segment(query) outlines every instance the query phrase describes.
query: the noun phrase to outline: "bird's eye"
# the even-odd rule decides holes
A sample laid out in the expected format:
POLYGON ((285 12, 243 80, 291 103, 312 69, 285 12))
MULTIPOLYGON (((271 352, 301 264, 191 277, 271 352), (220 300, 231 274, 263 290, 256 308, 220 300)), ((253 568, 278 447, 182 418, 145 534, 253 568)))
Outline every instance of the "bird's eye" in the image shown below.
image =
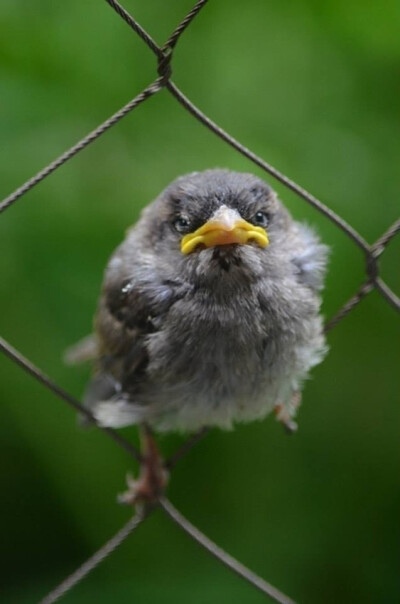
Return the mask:
POLYGON ((270 221, 270 216, 267 212, 259 211, 252 217, 251 222, 256 225, 264 228, 267 227, 270 221))
POLYGON ((189 232, 190 226, 190 221, 187 219, 183 217, 178 217, 178 218, 174 220, 173 224, 176 230, 180 233, 184 233, 189 232))

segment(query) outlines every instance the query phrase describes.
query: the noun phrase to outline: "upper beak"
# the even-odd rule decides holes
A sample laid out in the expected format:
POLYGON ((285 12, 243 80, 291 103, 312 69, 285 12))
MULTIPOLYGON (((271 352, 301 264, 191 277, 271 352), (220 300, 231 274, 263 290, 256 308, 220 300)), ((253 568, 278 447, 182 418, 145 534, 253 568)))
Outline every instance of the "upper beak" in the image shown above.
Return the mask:
POLYGON ((254 240, 261 247, 267 246, 269 242, 267 232, 261 227, 253 225, 242 219, 237 211, 226 206, 221 206, 209 221, 208 221, 197 230, 184 236, 181 241, 181 250, 183 254, 190 254, 199 244, 209 247, 236 243, 237 244, 244 244, 254 240))

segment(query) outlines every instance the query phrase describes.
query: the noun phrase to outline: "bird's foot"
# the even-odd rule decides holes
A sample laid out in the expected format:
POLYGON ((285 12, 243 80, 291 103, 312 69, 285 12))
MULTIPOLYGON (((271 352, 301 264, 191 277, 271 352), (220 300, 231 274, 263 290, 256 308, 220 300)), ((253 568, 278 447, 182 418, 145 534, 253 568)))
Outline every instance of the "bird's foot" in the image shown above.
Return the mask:
POLYGON ((160 454, 153 435, 148 427, 144 426, 141 431, 142 451, 142 459, 138 478, 136 479, 130 474, 127 475, 127 482, 128 490, 118 496, 118 501, 123 504, 134 506, 138 504, 142 504, 151 506, 157 503, 158 499, 163 493, 167 485, 169 476, 162 458, 160 454))
POLYGON ((297 423, 293 420, 293 416, 296 412, 300 404, 301 400, 301 396, 300 392, 294 392, 290 401, 289 405, 281 404, 277 404, 274 409, 277 420, 282 424, 287 432, 291 434, 297 431, 298 427, 297 423))
POLYGON ((288 434, 292 434, 297 431, 298 427, 297 423, 291 418, 289 414, 282 410, 280 405, 275 407, 275 411, 277 419, 283 426, 285 430, 288 434))

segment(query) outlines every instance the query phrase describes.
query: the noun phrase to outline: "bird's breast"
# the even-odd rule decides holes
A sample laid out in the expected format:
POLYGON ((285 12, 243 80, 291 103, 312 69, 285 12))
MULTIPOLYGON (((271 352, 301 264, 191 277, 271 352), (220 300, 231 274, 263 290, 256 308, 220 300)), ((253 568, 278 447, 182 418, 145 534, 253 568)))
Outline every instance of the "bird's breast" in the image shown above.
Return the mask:
POLYGON ((197 292, 195 296, 178 301, 170 310, 162 328, 148 338, 149 358, 149 377, 154 380, 163 382, 176 389, 179 384, 186 385, 190 384, 194 391, 200 391, 206 395, 220 398, 229 398, 247 394, 252 391, 264 366, 264 353, 268 332, 263 313, 256 299, 249 296, 245 299, 233 294, 227 297, 218 297, 206 292, 197 292))

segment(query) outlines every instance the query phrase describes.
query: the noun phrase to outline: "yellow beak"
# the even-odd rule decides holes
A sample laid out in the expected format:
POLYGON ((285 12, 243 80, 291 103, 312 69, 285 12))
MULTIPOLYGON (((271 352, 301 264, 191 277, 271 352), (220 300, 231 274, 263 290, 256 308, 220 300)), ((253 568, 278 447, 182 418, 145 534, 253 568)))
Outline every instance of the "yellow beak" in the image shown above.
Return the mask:
POLYGON ((209 221, 208 221, 197 230, 184 236, 181 242, 181 253, 188 254, 194 251, 198 245, 202 245, 206 247, 210 247, 231 244, 245 244, 254 241, 261 247, 266 247, 269 243, 267 233, 265 229, 261 227, 253 225, 242 219, 237 211, 222 205, 209 221))

